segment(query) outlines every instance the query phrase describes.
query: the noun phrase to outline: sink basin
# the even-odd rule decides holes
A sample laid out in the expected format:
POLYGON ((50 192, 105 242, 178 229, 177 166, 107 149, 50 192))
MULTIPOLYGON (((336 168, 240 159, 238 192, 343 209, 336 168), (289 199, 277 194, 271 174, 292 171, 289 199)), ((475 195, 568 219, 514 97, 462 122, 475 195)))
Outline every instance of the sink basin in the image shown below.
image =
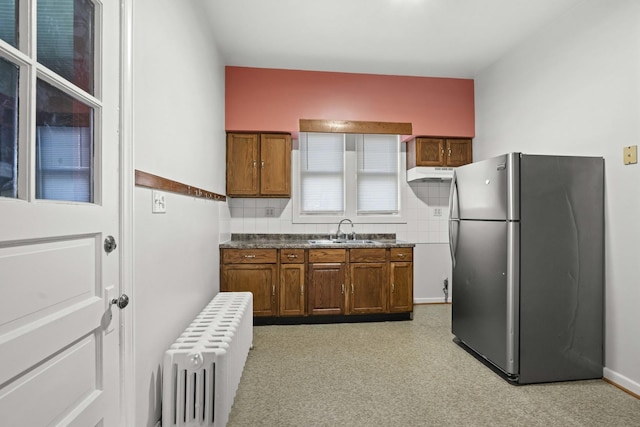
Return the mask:
POLYGON ((340 239, 316 239, 307 241, 311 244, 317 244, 321 245, 330 244, 343 245, 348 244, 352 245, 363 244, 380 244, 379 242, 371 240, 362 239, 362 240, 358 239, 354 240, 340 239))

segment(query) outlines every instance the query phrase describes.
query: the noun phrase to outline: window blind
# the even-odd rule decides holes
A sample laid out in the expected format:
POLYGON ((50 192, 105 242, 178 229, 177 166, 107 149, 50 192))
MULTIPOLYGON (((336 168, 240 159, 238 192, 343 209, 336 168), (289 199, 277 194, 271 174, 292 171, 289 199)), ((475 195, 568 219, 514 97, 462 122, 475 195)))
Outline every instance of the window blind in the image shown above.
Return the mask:
POLYGON ((399 210, 398 183, 398 169, 399 139, 397 135, 376 135, 366 134, 356 143, 357 161, 357 214, 397 214, 399 210))
POLYGON ((36 191, 38 199, 62 200, 84 202, 93 202, 92 186, 93 170, 93 158, 91 129, 84 127, 69 127, 37 126, 37 172, 36 191))
POLYGON ((340 214, 344 212, 344 152, 345 148, 344 135, 335 133, 300 133, 300 142, 301 212, 307 214, 324 214, 331 213, 340 214))

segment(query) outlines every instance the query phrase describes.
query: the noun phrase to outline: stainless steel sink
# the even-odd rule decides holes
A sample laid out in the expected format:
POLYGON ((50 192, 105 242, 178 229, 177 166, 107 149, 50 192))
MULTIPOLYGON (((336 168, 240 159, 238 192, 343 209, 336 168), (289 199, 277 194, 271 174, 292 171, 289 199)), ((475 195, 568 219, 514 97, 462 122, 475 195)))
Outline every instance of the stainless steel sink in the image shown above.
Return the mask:
POLYGON ((375 241, 371 240, 361 239, 352 240, 344 239, 316 239, 307 241, 311 244, 326 245, 330 244, 343 245, 349 244, 351 245, 366 244, 380 244, 380 242, 375 241))

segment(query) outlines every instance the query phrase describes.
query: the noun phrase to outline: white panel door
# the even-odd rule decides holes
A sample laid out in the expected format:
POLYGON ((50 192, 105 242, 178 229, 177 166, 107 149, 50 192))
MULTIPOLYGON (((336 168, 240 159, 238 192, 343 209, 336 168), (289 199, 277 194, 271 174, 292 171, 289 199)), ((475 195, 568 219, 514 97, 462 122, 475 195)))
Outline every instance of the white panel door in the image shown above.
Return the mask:
POLYGON ((0 424, 8 426, 120 426, 120 310, 109 301, 119 296, 119 247, 108 254, 104 248, 105 237, 112 236, 119 242, 119 93, 119 2, 108 0, 35 0, 31 2, 16 2, 15 25, 20 31, 0 33, 0 71, 16 76, 13 86, 0 84, 0 108, 4 114, 0 120, 0 179, 0 256, 0 424), (13 139, 15 156, 7 156, 13 139), (13 93, 20 102, 11 102, 13 93), (14 123, 6 119, 14 113, 14 123))

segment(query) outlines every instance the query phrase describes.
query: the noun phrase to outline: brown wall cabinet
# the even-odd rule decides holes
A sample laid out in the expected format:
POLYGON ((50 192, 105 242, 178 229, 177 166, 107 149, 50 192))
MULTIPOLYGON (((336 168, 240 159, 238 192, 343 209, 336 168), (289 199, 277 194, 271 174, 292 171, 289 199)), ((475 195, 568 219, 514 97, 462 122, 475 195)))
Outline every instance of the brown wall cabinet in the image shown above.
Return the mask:
POLYGON ((291 197, 291 138, 290 134, 252 133, 227 133, 226 188, 227 196, 236 197, 291 197))
POLYGON ((472 162, 472 140, 468 138, 425 137, 420 136, 407 141, 407 169, 419 166, 440 166, 455 167, 464 165, 472 162))

